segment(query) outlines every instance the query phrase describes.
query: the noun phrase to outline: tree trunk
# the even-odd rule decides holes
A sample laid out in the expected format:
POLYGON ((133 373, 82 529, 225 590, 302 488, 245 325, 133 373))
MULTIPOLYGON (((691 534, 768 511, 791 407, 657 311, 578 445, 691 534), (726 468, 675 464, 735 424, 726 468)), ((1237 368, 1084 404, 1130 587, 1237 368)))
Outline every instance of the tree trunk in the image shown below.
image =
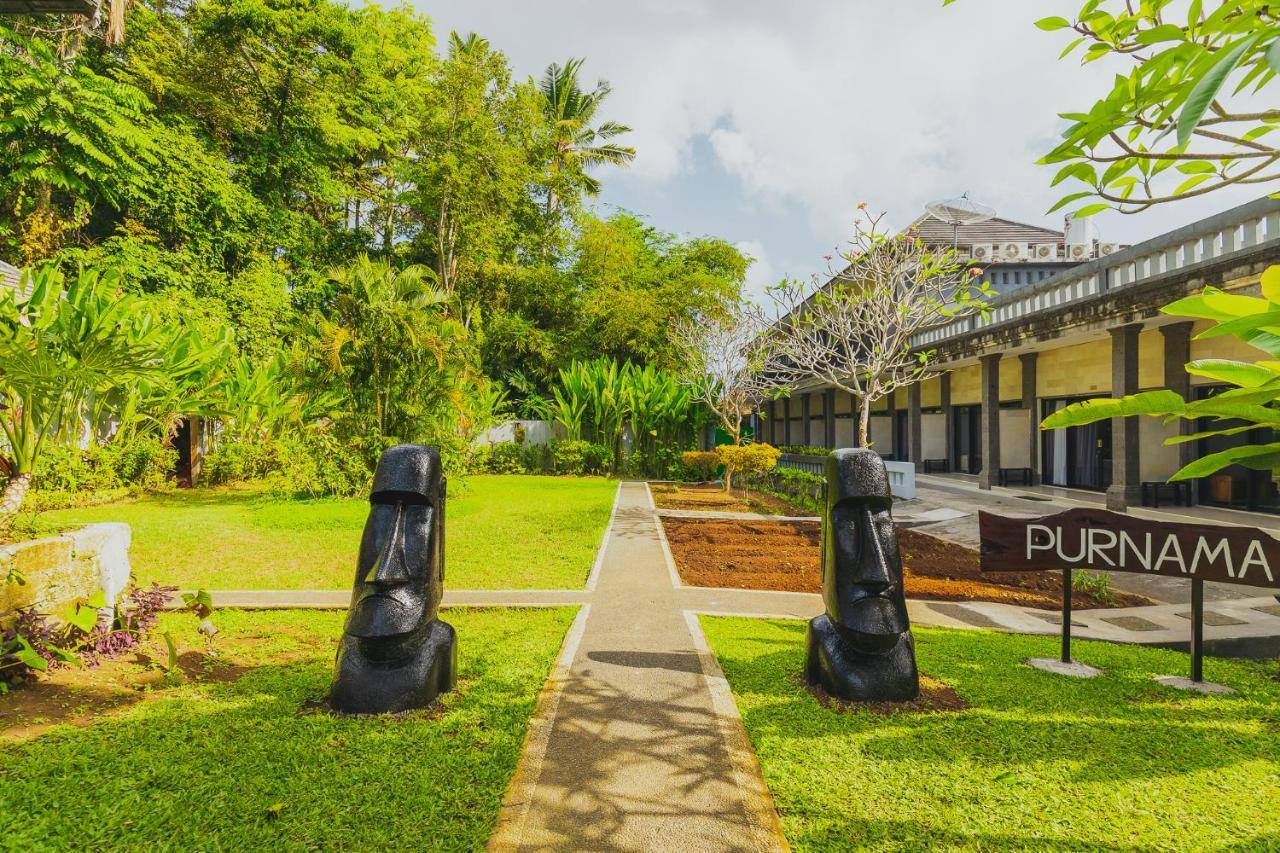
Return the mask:
POLYGON ((29 473, 18 473, 10 478, 0 496, 0 518, 10 517, 16 514, 21 507, 31 483, 33 475, 29 473))
POLYGON ((857 440, 857 446, 864 448, 869 445, 869 418, 872 403, 868 398, 864 397, 859 400, 860 405, 859 412, 859 418, 857 440))

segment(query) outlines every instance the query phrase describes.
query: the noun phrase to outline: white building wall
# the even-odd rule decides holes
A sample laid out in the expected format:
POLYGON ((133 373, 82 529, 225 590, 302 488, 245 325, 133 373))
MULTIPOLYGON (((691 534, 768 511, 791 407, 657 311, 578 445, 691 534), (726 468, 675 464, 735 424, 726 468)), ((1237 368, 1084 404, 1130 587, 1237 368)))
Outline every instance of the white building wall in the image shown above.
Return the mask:
POLYGON ((1030 467, 1029 438, 1029 411, 1024 409, 1002 409, 999 414, 1000 432, 1000 467, 1030 467))
POLYGON ((1140 453, 1140 477, 1142 481, 1164 481, 1179 469, 1179 445, 1166 446, 1162 443, 1168 438, 1177 434, 1177 423, 1165 424, 1154 418, 1139 417, 1140 453))
POLYGON ((924 459, 938 459, 947 457, 945 432, 946 418, 943 413, 921 415, 922 449, 924 459))
POLYGON ((893 418, 886 416, 874 416, 870 417, 869 436, 872 446, 877 452, 891 453, 893 423, 893 418))

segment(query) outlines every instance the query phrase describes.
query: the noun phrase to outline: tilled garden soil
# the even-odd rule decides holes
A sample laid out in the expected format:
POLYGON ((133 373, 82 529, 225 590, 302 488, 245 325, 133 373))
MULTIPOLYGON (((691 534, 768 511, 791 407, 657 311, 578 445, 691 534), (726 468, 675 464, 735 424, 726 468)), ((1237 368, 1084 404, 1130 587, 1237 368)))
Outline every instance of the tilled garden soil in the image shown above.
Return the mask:
POLYGON ((735 488, 728 494, 719 486, 712 484, 655 484, 650 487, 656 507, 660 509, 675 509, 796 516, 809 516, 813 514, 772 495, 735 488))
MULTIPOLYGON (((666 517, 661 520, 683 583, 698 586, 820 593, 820 522, 799 521, 741 520, 666 517)), ((1049 572, 981 574, 976 550, 911 529, 899 528, 898 535, 904 566, 906 596, 910 598, 947 601, 989 601, 1047 609, 1061 608, 1061 575, 1049 572)), ((1090 593, 1075 591, 1072 596, 1073 606, 1083 609, 1151 604, 1143 597, 1116 592, 1106 601, 1090 593)))

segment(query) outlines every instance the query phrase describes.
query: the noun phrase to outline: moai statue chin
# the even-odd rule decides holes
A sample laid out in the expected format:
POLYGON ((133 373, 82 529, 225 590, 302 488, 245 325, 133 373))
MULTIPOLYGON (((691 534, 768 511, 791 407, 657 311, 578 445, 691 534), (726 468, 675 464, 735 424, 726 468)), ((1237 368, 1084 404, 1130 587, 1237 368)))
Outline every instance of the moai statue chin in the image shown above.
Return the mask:
POLYGON ((455 629, 436 618, 443 591, 445 557, 444 530, 446 485, 437 449, 419 445, 401 445, 385 450, 378 464, 370 497, 371 507, 362 537, 352 598, 339 650, 329 701, 331 709, 344 714, 396 713, 423 707, 456 685, 457 654, 455 629))
POLYGON ((848 449, 831 452, 826 461, 827 496, 823 522, 822 579, 825 613, 810 621, 807 636, 806 680, 820 686, 831 696, 853 701, 906 701, 918 697, 919 682, 903 587, 903 573, 891 511, 891 496, 885 467, 878 455, 868 449, 848 449))

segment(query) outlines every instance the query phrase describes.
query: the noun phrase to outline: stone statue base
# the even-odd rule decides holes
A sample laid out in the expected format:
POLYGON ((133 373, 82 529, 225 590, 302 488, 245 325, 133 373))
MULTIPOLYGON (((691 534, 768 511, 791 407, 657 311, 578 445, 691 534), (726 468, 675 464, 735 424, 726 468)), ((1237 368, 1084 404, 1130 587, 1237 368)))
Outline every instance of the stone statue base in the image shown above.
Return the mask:
POLYGON ((424 708, 440 695, 456 687, 457 673, 456 635, 452 626, 437 619, 428 623, 424 637, 411 640, 413 651, 406 657, 371 658, 366 650, 371 641, 344 635, 338 652, 336 674, 331 688, 329 703, 332 710, 345 714, 368 714, 397 713, 424 708))
POLYGON ((870 653, 855 648, 840 627, 824 613, 810 621, 807 632, 807 657, 805 674, 808 684, 821 686, 826 693, 834 698, 852 701, 909 701, 918 698, 919 682, 914 653, 914 641, 909 631, 902 634, 891 648, 882 653, 870 653))

